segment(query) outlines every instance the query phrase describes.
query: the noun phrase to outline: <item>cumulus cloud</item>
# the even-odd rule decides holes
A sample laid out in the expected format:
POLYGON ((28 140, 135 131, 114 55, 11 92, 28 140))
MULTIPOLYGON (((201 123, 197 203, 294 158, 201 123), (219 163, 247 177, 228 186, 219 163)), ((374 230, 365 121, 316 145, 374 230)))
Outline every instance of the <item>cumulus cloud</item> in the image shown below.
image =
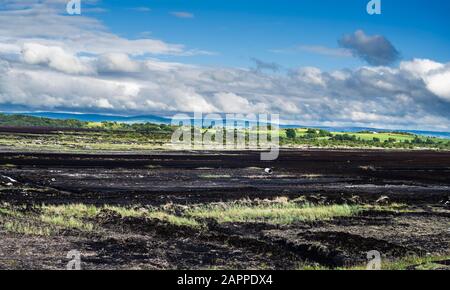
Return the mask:
POLYGON ((450 67, 448 67, 444 70, 428 75, 425 79, 428 89, 437 95, 448 101, 450 101, 450 67))
POLYGON ((292 70, 286 75, 278 74, 274 75, 242 69, 190 66, 153 60, 132 60, 123 56, 117 56, 118 60, 109 72, 99 71, 91 75, 71 74, 45 66, 6 62, 0 63, 0 103, 42 110, 67 110, 87 112, 112 112, 126 114, 141 114, 156 112, 167 114, 171 112, 238 113, 280 113, 282 118, 306 125, 370 126, 388 128, 413 128, 449 130, 450 101, 447 97, 448 71, 443 63, 441 69, 427 70, 419 76, 416 71, 409 69, 422 60, 403 62, 398 68, 378 67, 363 67, 353 70, 341 70, 325 72, 313 67, 309 67, 292 70))
POLYGON ((450 101, 450 64, 445 65, 431 60, 425 59, 414 59, 413 61, 407 62, 402 62, 400 65, 401 70, 409 73, 413 76, 422 80, 426 85, 429 91, 430 91, 444 100, 450 101))
POLYGON ((140 64, 130 59, 128 55, 123 53, 107 53, 109 54, 104 54, 99 57, 97 63, 99 73, 100 72, 121 72, 125 73, 130 72, 138 72, 140 69, 140 64))
POLYGON ((77 74, 89 73, 93 71, 93 69, 84 63, 78 58, 72 54, 65 51, 62 48, 54 46, 48 46, 42 45, 35 43, 27 43, 23 45, 22 56, 25 63, 30 64, 46 65, 56 70, 63 72, 77 74))
POLYGON ((370 36, 365 34, 365 32, 361 30, 358 30, 352 34, 345 35, 340 39, 338 41, 339 45, 344 48, 350 50, 354 56, 358 57, 365 61, 371 65, 379 66, 380 65, 389 65, 393 63, 398 60, 400 55, 398 51, 388 39, 383 36, 379 35, 370 36))
POLYGON ((304 83, 311 85, 325 86, 325 82, 323 78, 323 75, 320 69, 313 67, 304 67, 296 69, 292 72, 292 76, 298 80, 304 83))
POLYGON ((263 113, 267 111, 267 106, 263 103, 251 103, 248 99, 229 92, 221 92, 214 94, 213 99, 217 104, 221 111, 225 113, 240 113, 244 114, 255 113, 263 113))
POLYGON ((410 73, 414 75, 415 76, 420 77, 429 73, 436 70, 440 70, 440 69, 444 68, 444 64, 439 63, 428 59, 413 59, 415 60, 405 62, 401 62, 400 67, 401 69, 410 73))

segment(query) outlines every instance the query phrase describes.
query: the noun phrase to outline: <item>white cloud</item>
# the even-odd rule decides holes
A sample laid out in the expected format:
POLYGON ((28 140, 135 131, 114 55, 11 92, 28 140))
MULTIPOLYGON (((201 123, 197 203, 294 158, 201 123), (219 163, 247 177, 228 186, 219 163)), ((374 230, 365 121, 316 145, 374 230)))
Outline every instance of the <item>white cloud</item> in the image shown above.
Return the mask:
POLYGON ((446 65, 427 59, 415 59, 412 61, 406 62, 402 62, 400 66, 401 70, 409 73, 415 77, 419 78, 425 82, 427 88, 433 93, 445 100, 450 101, 450 64, 446 65))
POLYGON ((112 53, 126 53, 132 55, 155 54, 153 55, 166 54, 174 54, 176 55, 185 53, 184 46, 176 44, 170 44, 160 40, 146 38, 132 40, 118 36, 110 32, 101 22, 94 18, 82 15, 80 16, 72 17, 65 15, 65 5, 68 1, 47 1, 43 2, 36 0, 31 0, 27 1, 10 1, 5 4, 6 10, 0 10, 0 35, 3 37, 0 40, 0 48, 3 42, 20 48, 24 43, 31 42, 49 46, 56 46, 61 47, 74 53, 93 53, 97 54, 112 53))
POLYGON ((293 76, 297 79, 301 81, 309 84, 316 85, 324 86, 325 84, 321 70, 317 68, 313 67, 305 67, 297 69, 293 72, 293 76))
POLYGON ((79 59, 75 56, 63 50, 62 48, 54 46, 46 46, 35 43, 27 43, 23 45, 22 56, 25 63, 29 64, 40 65, 46 65, 56 70, 67 73, 80 74, 90 73, 94 71, 92 68, 85 64, 79 59))
MULTIPOLYGON (((402 69, 377 67, 363 68, 351 71, 346 70, 329 73, 323 72, 316 68, 301 68, 288 75, 268 75, 250 70, 223 68, 210 68, 180 65, 153 60, 149 67, 148 61, 129 60, 134 64, 138 63, 141 69, 136 72, 129 72, 116 70, 116 74, 104 73, 100 71, 90 75, 69 75, 64 72, 41 66, 5 62, 0 62, 0 103, 42 110, 66 110, 90 112, 111 112, 129 114, 143 114, 151 112, 194 112, 256 113, 265 112, 280 113, 283 119, 295 120, 302 125, 337 124, 343 126, 365 126, 395 128, 449 129, 449 118, 450 102, 441 103, 446 99, 439 99, 427 84, 402 69)), ((430 84, 439 83, 438 80, 430 79, 430 84)), ((439 89, 445 90, 445 85, 439 89)))
POLYGON ((432 73, 425 77, 425 80, 427 84, 427 88, 432 92, 444 99, 448 101, 450 101, 450 67, 449 67, 445 70, 443 70, 438 72, 432 73))
POLYGON ((237 95, 233 93, 225 92, 220 92, 215 94, 214 95, 213 100, 217 105, 220 111, 220 112, 231 113, 262 113, 266 112, 267 106, 263 103, 258 103, 256 104, 252 103, 247 99, 243 97, 237 95))
POLYGON ((98 99, 97 102, 97 106, 102 109, 110 109, 114 108, 113 105, 111 105, 107 99, 101 98, 103 99, 98 99))
POLYGON ((137 62, 131 60, 127 54, 121 53, 107 53, 109 54, 104 54, 99 57, 97 62, 98 70, 101 72, 125 72, 123 73, 132 72, 138 72, 140 69, 140 64, 137 62))
POLYGON ((420 77, 427 74, 434 70, 441 69, 445 66, 443 64, 427 59, 415 59, 411 61, 404 61, 400 63, 400 69, 401 69, 410 73, 416 76, 420 77))

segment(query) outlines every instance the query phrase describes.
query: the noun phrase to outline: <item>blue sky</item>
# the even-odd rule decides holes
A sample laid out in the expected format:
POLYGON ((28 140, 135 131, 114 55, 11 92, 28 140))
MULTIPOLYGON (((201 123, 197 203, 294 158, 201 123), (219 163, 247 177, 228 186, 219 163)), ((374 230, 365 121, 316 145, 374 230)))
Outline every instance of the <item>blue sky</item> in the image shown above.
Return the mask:
POLYGON ((366 11, 367 0, 259 0, 107 0, 82 0, 82 15, 69 15, 66 10, 67 0, 2 0, 0 4, 0 112, 36 111, 98 113, 129 115, 155 114, 170 117, 177 113, 277 113, 285 123, 315 126, 351 126, 393 129, 417 129, 450 132, 450 5, 450 1, 426 0, 382 0, 382 15, 369 15, 366 11))
POLYGON ((251 66, 251 58, 256 58, 266 61, 278 63, 286 67, 315 65, 323 69, 335 69, 345 67, 356 67, 363 62, 347 57, 331 57, 303 51, 289 51, 298 46, 322 46, 332 48, 338 48, 337 40, 344 34, 360 29, 369 34, 381 34, 388 38, 399 51, 404 59, 418 58, 432 58, 438 61, 446 62, 450 60, 450 1, 382 0, 382 15, 368 15, 366 11, 367 0, 348 0, 344 1, 326 0, 266 0, 262 1, 250 0, 157 0, 149 1, 139 0, 123 1, 111 0, 94 5, 108 11, 95 16, 100 19, 114 32, 127 37, 140 37, 142 33, 150 33, 151 36, 165 41, 184 44, 189 47, 209 51, 216 54, 188 58, 170 57, 178 61, 212 65, 243 66, 251 66), (179 11, 193 14, 193 18, 177 18, 169 13, 179 11), (142 11, 138 8, 146 7, 151 11, 142 11), (273 51, 287 50, 283 53, 273 51))

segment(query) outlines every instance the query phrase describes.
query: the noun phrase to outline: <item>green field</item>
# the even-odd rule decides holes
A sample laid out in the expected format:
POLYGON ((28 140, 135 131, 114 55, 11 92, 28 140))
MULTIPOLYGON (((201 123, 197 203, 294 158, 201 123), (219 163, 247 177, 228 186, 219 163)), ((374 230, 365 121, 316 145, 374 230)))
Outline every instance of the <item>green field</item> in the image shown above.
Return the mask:
POLYGON ((359 132, 353 133, 333 132, 329 132, 325 130, 315 129, 309 129, 303 128, 301 129, 284 129, 280 133, 281 144, 289 147, 299 145, 297 146, 305 145, 313 147, 340 148, 381 148, 404 149, 429 149, 450 150, 450 139, 422 136, 400 132, 359 132))

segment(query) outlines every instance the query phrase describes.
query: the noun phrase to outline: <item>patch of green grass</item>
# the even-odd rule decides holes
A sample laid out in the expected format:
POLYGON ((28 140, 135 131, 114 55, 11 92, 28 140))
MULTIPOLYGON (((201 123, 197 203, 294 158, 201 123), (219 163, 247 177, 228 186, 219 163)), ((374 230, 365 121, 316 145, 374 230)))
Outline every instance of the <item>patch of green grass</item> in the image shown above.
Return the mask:
POLYGON ((82 218, 91 218, 96 216, 100 212, 99 208, 94 206, 82 204, 70 204, 66 205, 62 205, 42 206, 41 209, 45 215, 55 215, 67 217, 82 218))
MULTIPOLYGON (((446 261, 450 260, 450 256, 443 255, 445 256, 428 256, 424 257, 414 256, 405 257, 400 259, 394 260, 389 260, 383 259, 381 263, 381 270, 407 270, 411 269, 420 270, 435 270, 443 267, 444 266, 438 262, 442 261, 446 261)), ((332 268, 321 265, 314 263, 310 263, 306 262, 301 264, 296 268, 299 270, 367 270, 367 266, 363 265, 348 267, 344 267, 332 268)))
POLYGON ((164 221, 177 226, 185 226, 190 227, 197 228, 201 226, 198 222, 190 218, 177 216, 160 210, 148 210, 150 211, 137 210, 123 207, 111 206, 105 206, 106 209, 111 210, 119 214, 123 217, 146 217, 159 220, 164 221))
POLYGON ((11 233, 27 235, 40 236, 50 236, 53 232, 51 228, 43 226, 26 223, 19 221, 8 221, 4 223, 3 227, 6 231, 11 233))
POLYGON ((331 269, 327 267, 316 263, 312 263, 304 262, 306 263, 302 263, 297 266, 297 270, 311 271, 322 270, 329 270, 331 269))
POLYGON ((22 217, 23 215, 23 214, 16 210, 9 208, 4 207, 0 207, 0 215, 5 215, 13 217, 22 217))
POLYGON ((108 206, 108 205, 104 207, 105 209, 110 210, 122 216, 123 217, 141 217, 145 215, 146 213, 146 211, 137 210, 124 207, 112 206, 108 206))
MULTIPOLYGON (((382 260, 381 266, 381 270, 407 270, 412 268, 418 270, 434 270, 442 267, 443 265, 438 262, 443 261, 450 260, 450 256, 445 255, 443 256, 427 256, 423 257, 415 256, 410 256, 395 260, 382 260)), ((353 266, 355 267, 343 268, 338 268, 341 270, 365 270, 367 266, 353 266)))
POLYGON ((40 215, 40 220, 45 223, 66 229, 77 229, 83 231, 92 231, 94 227, 92 223, 86 222, 80 219, 73 217, 67 217, 59 215, 40 215))
POLYGON ((354 216, 363 210, 360 206, 346 205, 324 205, 298 204, 290 202, 273 203, 258 205, 252 205, 236 203, 230 204, 223 204, 203 206, 196 207, 187 211, 187 215, 195 218, 208 219, 214 219, 221 223, 234 222, 263 222, 273 224, 289 224, 297 222, 308 222, 328 220, 339 217, 354 216))
POLYGON ((69 204, 67 205, 56 205, 47 206, 45 205, 41 207, 42 214, 40 215, 39 220, 44 223, 66 229, 77 229, 83 231, 92 231, 94 227, 93 224, 82 219, 95 217, 100 211, 100 209, 94 206, 87 205, 81 204, 69 204))
POLYGON ((147 216, 150 218, 161 220, 177 226, 183 226, 197 228, 201 227, 201 224, 194 220, 194 219, 186 217, 181 217, 170 214, 163 211, 150 211, 147 216))
POLYGON ((415 269, 420 270, 433 270, 443 266, 439 265, 439 261, 450 260, 450 256, 432 256, 422 257, 412 256, 408 257, 394 261, 389 261, 382 263, 382 270, 406 270, 414 266, 415 269))
MULTIPOLYGON (((415 135, 404 135, 395 133, 391 133, 388 132, 384 133, 351 133, 351 135, 353 135, 364 140, 373 140, 374 137, 380 139, 381 142, 383 142, 390 139, 391 138, 396 140, 396 142, 401 142, 406 140, 410 141, 414 139, 415 135)), ((339 135, 350 134, 348 133, 334 132, 333 134, 338 135, 339 135)))

